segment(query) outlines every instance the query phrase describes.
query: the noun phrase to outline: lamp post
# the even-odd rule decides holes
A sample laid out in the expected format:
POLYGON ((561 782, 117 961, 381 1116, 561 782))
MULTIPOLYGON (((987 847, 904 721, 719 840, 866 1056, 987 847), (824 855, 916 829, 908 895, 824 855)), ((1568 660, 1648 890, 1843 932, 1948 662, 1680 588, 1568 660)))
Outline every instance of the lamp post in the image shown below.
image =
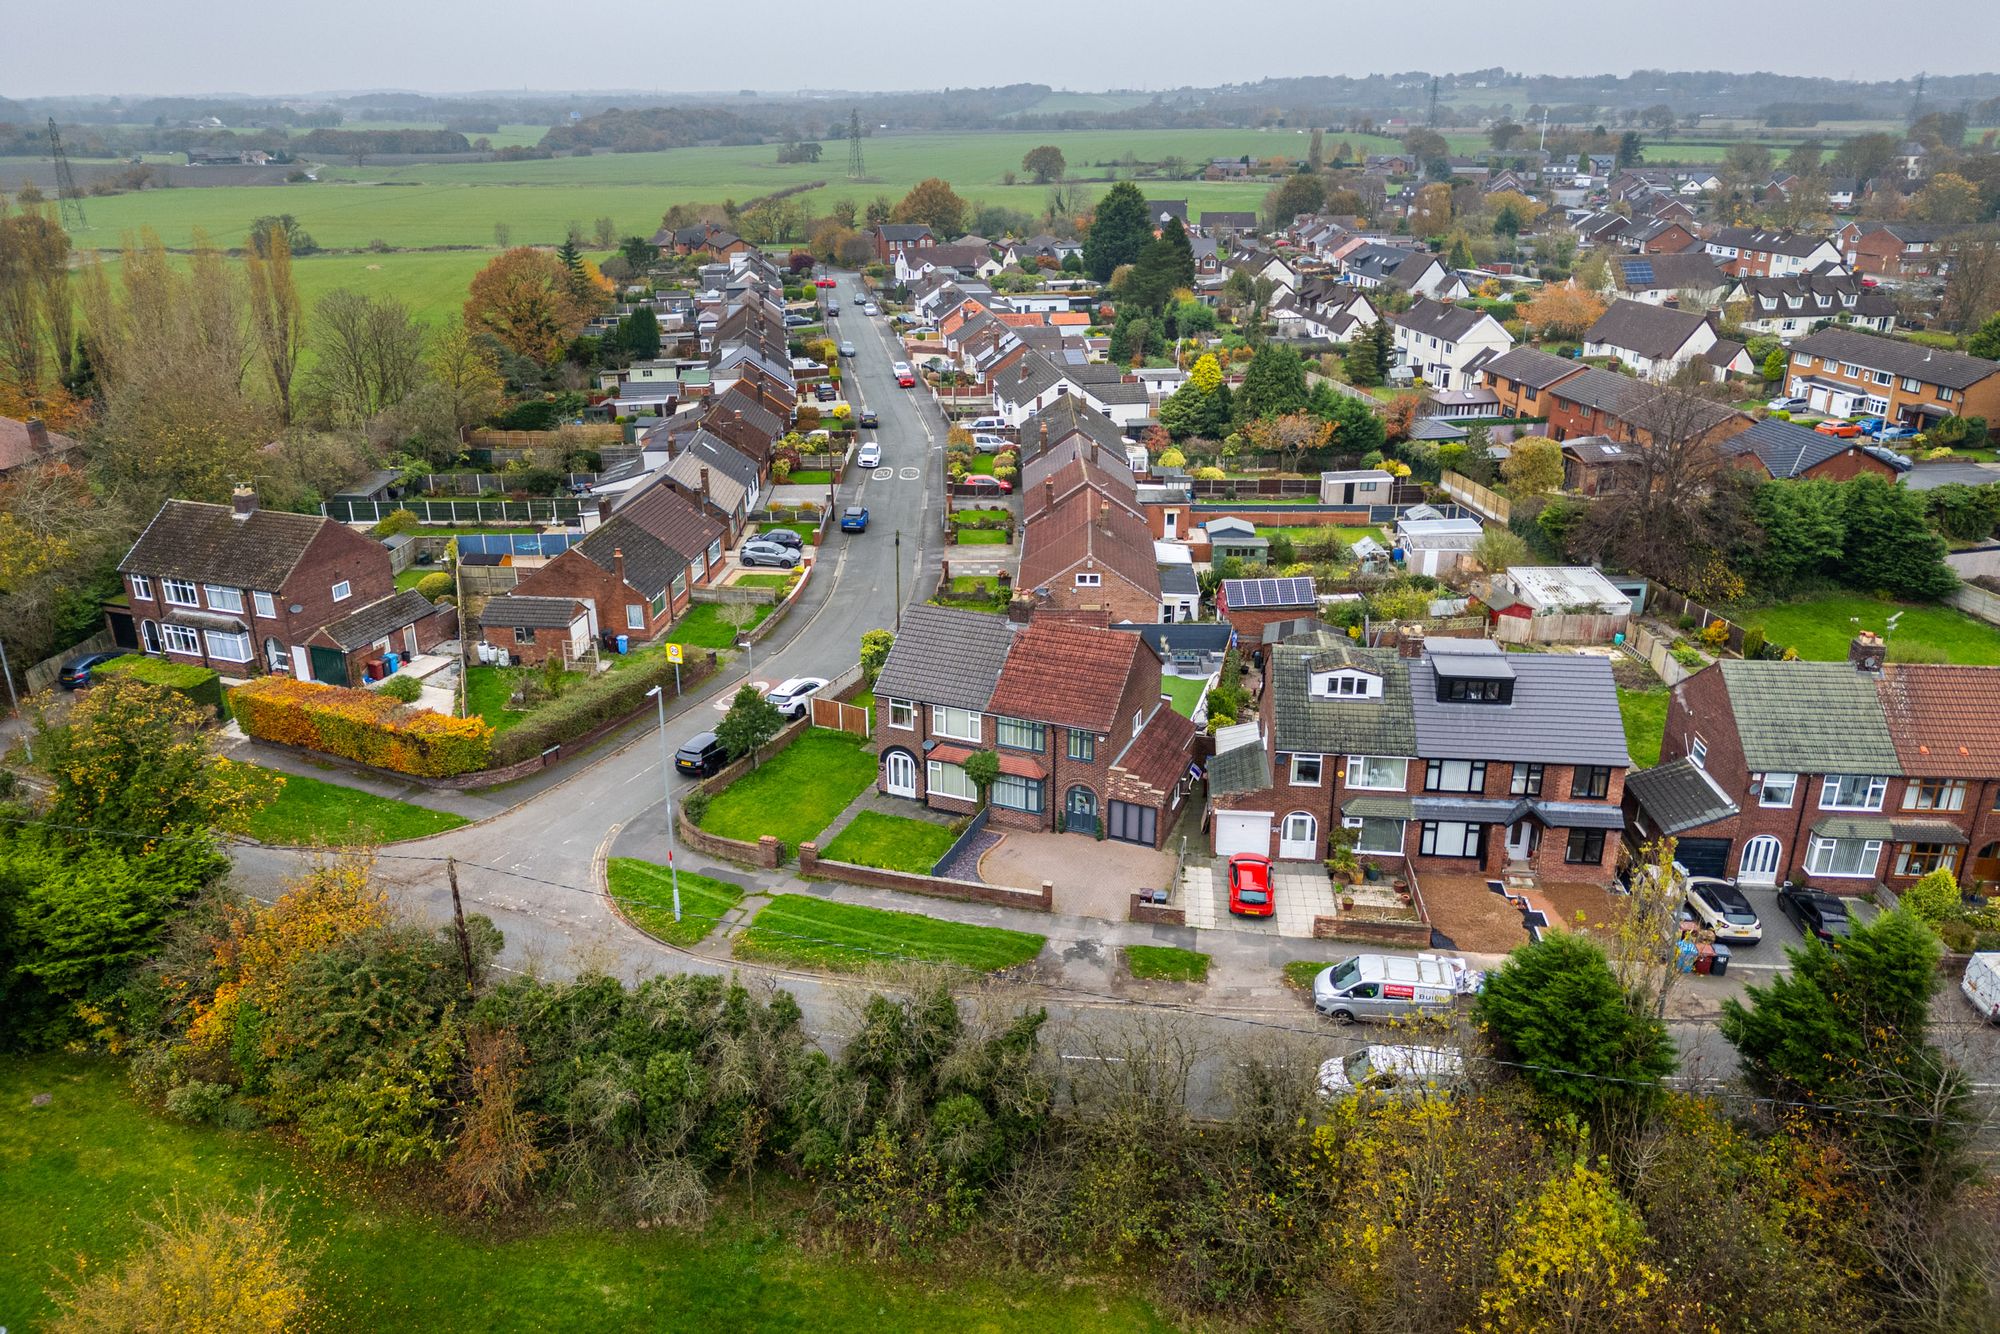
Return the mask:
POLYGON ((666 807, 666 822, 668 846, 668 861, 672 891, 674 921, 678 924, 682 919, 682 909, 678 890, 677 867, 675 863, 675 836, 671 781, 671 754, 667 736, 664 692, 658 684, 647 691, 648 696, 655 698, 658 706, 659 732, 661 746, 663 795, 666 807))
POLYGON ((903 600, 901 592, 900 529, 895 532, 894 544, 895 610, 897 631, 900 632, 900 620, 903 607, 903 600))
POLYGON ((0 676, 4 676, 11 708, 11 712, 21 716, 24 725, 23 742, 26 757, 31 764, 33 759, 31 731, 25 727, 28 721, 20 712, 18 697, 15 692, 14 682, 4 647, 4 642, 0 642, 0 676))

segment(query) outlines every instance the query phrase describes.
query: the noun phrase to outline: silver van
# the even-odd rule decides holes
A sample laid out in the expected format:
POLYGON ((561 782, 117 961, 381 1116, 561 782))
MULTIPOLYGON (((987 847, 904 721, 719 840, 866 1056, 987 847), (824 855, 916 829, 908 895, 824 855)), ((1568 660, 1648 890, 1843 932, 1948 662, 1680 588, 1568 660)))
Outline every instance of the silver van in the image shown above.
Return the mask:
POLYGON ((1313 981, 1314 1009, 1340 1023, 1390 1019, 1453 1005, 1458 996, 1474 994, 1483 983, 1483 973, 1470 968, 1462 958, 1427 953, 1414 955, 1359 954, 1322 970, 1313 981))
POLYGON ((1336 1098, 1366 1089, 1397 1097, 1415 1095, 1427 1089, 1460 1089, 1466 1085, 1466 1070, 1462 1053, 1448 1048, 1372 1044, 1342 1057, 1331 1058, 1320 1067, 1319 1086, 1323 1095, 1336 1098))

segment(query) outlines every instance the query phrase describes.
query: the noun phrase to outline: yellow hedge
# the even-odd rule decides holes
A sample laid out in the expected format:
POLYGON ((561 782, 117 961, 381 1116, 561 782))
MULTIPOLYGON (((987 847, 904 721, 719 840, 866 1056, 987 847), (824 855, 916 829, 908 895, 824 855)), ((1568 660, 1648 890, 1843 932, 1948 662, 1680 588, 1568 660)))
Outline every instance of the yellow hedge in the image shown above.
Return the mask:
POLYGON ((234 716, 247 735, 263 740, 302 747, 398 772, 427 777, 442 777, 488 768, 493 732, 484 718, 454 718, 408 707, 376 692, 299 681, 283 676, 262 677, 227 692, 234 716))

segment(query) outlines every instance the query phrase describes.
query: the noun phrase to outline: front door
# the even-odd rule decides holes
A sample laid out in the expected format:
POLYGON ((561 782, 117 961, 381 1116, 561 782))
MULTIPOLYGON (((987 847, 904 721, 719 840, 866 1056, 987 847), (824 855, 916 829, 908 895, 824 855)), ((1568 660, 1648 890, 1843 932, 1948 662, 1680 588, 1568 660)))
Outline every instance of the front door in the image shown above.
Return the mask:
POLYGON ((1163 511, 1163 531, 1165 539, 1172 540, 1177 538, 1179 511, 1171 509, 1163 511))
POLYGON ((1070 832, 1094 835, 1098 829, 1097 800, 1093 791, 1087 787, 1079 785, 1069 789, 1065 802, 1065 829, 1070 832))
POLYGON ((1317 821, 1310 813, 1294 812, 1286 817, 1280 832, 1279 859, 1309 861, 1320 859, 1317 821))
POLYGON ((1506 834, 1506 848, 1510 861, 1526 861, 1532 856, 1537 841, 1535 821, 1524 819, 1508 826, 1506 834))
POLYGON ((885 758, 885 789, 889 795, 911 798, 916 797, 916 776, 915 761, 909 753, 899 750, 889 752, 885 758))
POLYGON ((1761 835, 1747 841, 1744 845, 1738 876, 1739 883, 1767 886, 1775 884, 1781 850, 1780 842, 1773 836, 1761 835))
POLYGON ((1973 885, 1990 884, 2000 880, 2000 841, 1984 845, 1970 863, 1968 870, 1968 878, 1973 885))
POLYGON ((161 653, 160 633, 156 622, 149 620, 141 621, 142 641, 144 653, 157 655, 161 653))

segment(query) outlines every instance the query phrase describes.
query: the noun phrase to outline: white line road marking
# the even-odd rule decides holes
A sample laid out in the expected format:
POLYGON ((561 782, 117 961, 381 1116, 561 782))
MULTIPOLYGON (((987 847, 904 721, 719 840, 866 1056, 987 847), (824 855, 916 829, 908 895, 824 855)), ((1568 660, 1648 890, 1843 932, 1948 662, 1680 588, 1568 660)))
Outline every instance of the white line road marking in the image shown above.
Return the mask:
POLYGON ((913 467, 903 467, 897 475, 903 480, 919 480, 922 474, 920 469, 913 467))
POLYGON ((891 465, 883 465, 873 470, 872 476, 878 480, 891 480, 896 476, 896 469, 891 465))

